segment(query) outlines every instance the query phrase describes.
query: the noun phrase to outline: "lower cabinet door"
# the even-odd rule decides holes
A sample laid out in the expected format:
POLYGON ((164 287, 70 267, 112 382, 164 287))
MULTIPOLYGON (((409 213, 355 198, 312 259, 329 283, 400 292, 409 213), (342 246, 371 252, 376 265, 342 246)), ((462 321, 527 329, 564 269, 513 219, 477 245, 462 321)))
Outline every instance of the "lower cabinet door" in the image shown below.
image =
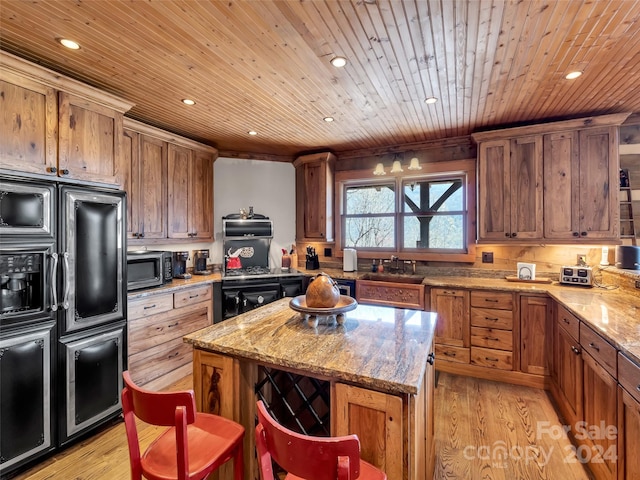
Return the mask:
POLYGON ((59 351, 61 363, 61 400, 64 407, 61 411, 59 430, 60 443, 63 444, 75 435, 84 432, 117 415, 122 410, 120 397, 123 386, 122 374, 124 365, 125 346, 124 342, 126 325, 121 323, 116 327, 111 326, 84 332, 73 336, 60 339, 59 351))
POLYGON ((406 430, 408 426, 404 424, 403 401, 401 397, 338 383, 335 387, 335 404, 332 408, 332 425, 333 435, 338 436, 352 434, 358 435, 361 445, 361 458, 386 472, 388 479, 404 479, 404 464, 406 460, 405 442, 406 430))
POLYGON ((592 357, 582 350, 583 368, 584 395, 583 410, 585 423, 583 428, 576 432, 577 439, 581 446, 577 448, 578 460, 587 464, 598 480, 613 480, 617 478, 618 457, 617 452, 617 435, 612 433, 617 427, 617 381, 592 357))
POLYGON ((3 332, 0 338, 0 433, 0 475, 4 476, 14 469, 53 448, 52 387, 52 351, 55 322, 48 322, 29 329, 17 329, 12 333, 3 332))
POLYGON ((618 456, 619 480, 633 480, 640 479, 640 434, 640 402, 636 399, 620 386, 618 386, 618 456))

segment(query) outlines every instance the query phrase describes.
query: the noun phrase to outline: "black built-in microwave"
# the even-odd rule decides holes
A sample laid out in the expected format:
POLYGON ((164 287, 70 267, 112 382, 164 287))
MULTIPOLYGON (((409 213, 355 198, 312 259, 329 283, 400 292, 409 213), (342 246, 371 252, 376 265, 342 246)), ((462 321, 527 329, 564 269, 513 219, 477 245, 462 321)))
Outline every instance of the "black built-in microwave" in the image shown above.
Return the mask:
POLYGON ((139 251, 131 251, 127 252, 127 291, 158 287, 171 282, 173 278, 172 265, 172 251, 160 251, 143 250, 139 251))

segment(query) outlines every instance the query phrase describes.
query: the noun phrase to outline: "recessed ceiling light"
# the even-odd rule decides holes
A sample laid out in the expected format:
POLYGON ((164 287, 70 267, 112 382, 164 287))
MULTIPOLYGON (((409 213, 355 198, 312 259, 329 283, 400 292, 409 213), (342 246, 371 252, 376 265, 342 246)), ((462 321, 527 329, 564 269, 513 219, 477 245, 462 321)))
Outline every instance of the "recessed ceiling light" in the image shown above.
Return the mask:
POLYGON ((335 67, 340 68, 345 66, 347 62, 347 60, 345 57, 337 56, 333 58, 332 58, 330 62, 335 67))
POLYGON ((195 105, 196 102, 194 100, 190 99, 184 99, 181 101, 185 104, 190 106, 195 105))
POLYGON ((248 131, 248 134, 254 136, 258 134, 256 131, 250 130, 252 131, 248 131))
POLYGON ((579 71, 575 71, 567 74, 565 78, 571 80, 571 79, 575 79, 581 76, 583 72, 579 71))
POLYGON ((334 120, 334 118, 329 116, 328 117, 324 117, 323 120, 328 123, 333 122, 334 120))
POLYGON ((71 40, 63 38, 59 38, 61 39, 58 39, 59 43, 60 43, 67 48, 71 49, 76 50, 80 49, 80 45, 77 43, 71 40))
POLYGON ((428 104, 433 104, 437 102, 438 101, 436 97, 429 97, 425 99, 425 103, 428 104))

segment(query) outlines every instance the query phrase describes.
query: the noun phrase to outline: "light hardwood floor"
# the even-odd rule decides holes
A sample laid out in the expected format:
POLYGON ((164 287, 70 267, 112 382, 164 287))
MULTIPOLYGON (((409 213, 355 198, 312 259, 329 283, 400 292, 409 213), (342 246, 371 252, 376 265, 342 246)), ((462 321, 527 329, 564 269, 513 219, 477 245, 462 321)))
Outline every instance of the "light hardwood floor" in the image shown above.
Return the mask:
MULTIPOLYGON (((440 374, 436 393, 436 480, 464 479, 499 480, 555 480, 588 480, 588 476, 580 463, 571 462, 575 457, 566 435, 556 435, 560 422, 546 393, 541 390, 445 374, 440 374)), ((127 480, 129 476, 128 452, 123 423, 118 423, 90 438, 59 453, 15 478, 19 480, 127 480)), ((143 448, 157 436, 162 429, 140 423, 143 448)), ((173 390, 191 388, 191 377, 187 377, 169 388, 173 390)))
POLYGON ((560 422, 549 398, 544 390, 440 373, 436 390, 435 408, 436 456, 435 480, 465 479, 500 480, 555 480, 585 480, 590 478, 582 464, 577 461, 574 448, 562 430, 560 422))

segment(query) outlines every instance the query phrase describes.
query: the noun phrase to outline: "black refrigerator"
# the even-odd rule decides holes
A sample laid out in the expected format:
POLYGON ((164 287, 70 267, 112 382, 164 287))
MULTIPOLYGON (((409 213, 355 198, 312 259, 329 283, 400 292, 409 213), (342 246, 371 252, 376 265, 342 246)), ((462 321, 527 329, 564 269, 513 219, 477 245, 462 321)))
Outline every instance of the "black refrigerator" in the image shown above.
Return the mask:
POLYGON ((3 173, 0 178, 0 476, 4 478, 66 444, 86 435, 121 412, 122 371, 126 368, 126 198, 124 192, 102 186, 52 182, 46 180, 3 173))

